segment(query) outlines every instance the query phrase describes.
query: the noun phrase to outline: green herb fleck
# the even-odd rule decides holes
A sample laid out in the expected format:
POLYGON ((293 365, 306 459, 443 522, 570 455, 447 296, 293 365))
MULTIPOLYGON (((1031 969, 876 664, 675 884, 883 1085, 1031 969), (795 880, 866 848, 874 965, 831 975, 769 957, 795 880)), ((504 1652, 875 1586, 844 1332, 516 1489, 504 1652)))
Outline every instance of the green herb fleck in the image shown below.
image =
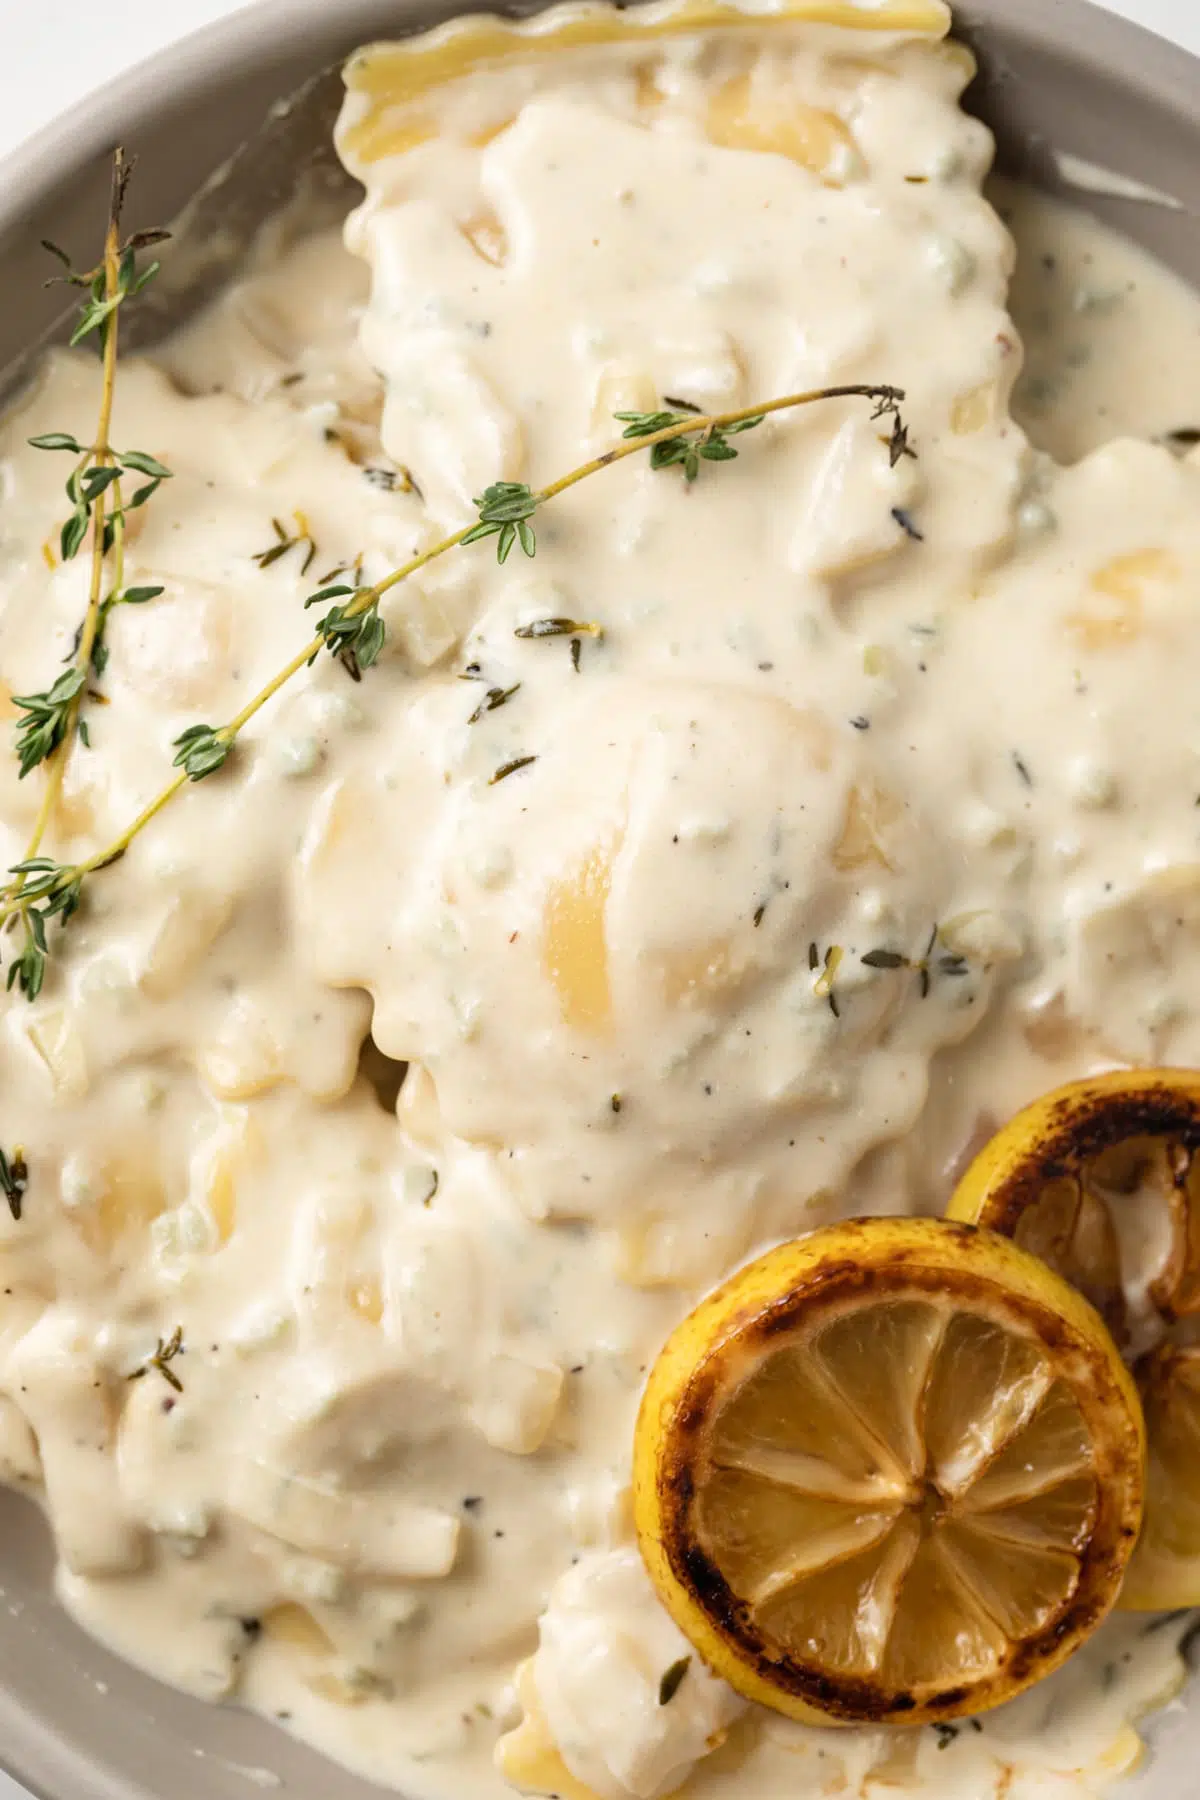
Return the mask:
POLYGON ((468 718, 467 724, 475 724, 485 713, 493 711, 506 704, 511 697, 520 689, 522 683, 518 682, 507 688, 489 687, 485 695, 468 718))
POLYGON ((658 1702, 660 1706, 667 1706, 676 1695, 691 1666, 692 1660, 691 1655, 687 1655, 674 1662, 663 1674, 659 1683, 658 1702))
POLYGON ((506 762, 489 777, 488 785, 495 785, 521 769, 531 764, 537 760, 536 755, 525 755, 506 762))

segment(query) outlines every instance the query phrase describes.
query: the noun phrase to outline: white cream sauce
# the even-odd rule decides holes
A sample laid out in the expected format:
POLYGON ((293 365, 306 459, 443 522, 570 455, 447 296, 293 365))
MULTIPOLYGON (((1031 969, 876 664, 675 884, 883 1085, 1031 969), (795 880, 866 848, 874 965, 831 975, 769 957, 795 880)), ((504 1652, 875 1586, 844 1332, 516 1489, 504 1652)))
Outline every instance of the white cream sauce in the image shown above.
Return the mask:
MULTIPOLYGON (((346 235, 316 237, 257 267, 157 360, 121 369, 114 438, 162 457, 175 477, 139 516, 129 579, 165 583, 154 603, 117 613, 91 743, 73 754, 53 846, 61 855, 105 843, 162 784, 170 739, 230 715, 304 640, 303 597, 358 555, 371 581, 471 515, 471 498, 494 478, 547 480, 604 447, 615 412, 677 396, 701 407, 831 382, 896 381, 920 458, 892 466, 870 410, 855 402, 793 414, 742 438, 692 489, 641 458, 595 476, 538 518, 538 557, 497 566, 490 545, 456 553, 388 596, 389 648, 359 685, 328 657, 247 733, 229 769, 188 791, 88 890, 42 993, 0 1019, 0 1142, 26 1146, 31 1183, 19 1224, 0 1213, 0 1471, 43 1502, 61 1553, 59 1589, 77 1618, 156 1674, 211 1698, 232 1696, 414 1796, 493 1796, 498 1733, 545 1720, 567 1762, 562 1792, 1055 1797, 1092 1791, 1139 1753, 1129 1722, 1178 1686, 1177 1632, 1110 1625, 1067 1672, 950 1742, 937 1734, 805 1731, 697 1676, 658 1707, 662 1668, 686 1650, 628 1548, 631 1422, 646 1365, 695 1295, 759 1244, 856 1210, 933 1210, 986 1125, 1059 1080, 1113 1060, 1200 1062, 1200 474, 1122 436, 1200 423, 1199 302, 1130 248, 1052 203, 1005 193, 1023 254, 980 194, 991 141, 959 108, 962 55, 901 34, 780 26, 574 50, 481 70, 441 92, 429 127, 390 113, 372 155, 360 65, 341 134, 369 190, 346 235), (574 668, 567 639, 515 636, 550 616, 597 622, 574 668), (938 926, 927 995, 914 972, 871 969, 862 955, 879 946, 920 960, 938 926), (178 1394, 154 1371, 128 1379, 179 1325, 178 1394), (260 569, 276 517, 315 539, 260 569)), ((45 687, 60 667, 85 605, 83 562, 47 568, 63 509, 60 460, 25 447, 32 433, 95 428, 94 361, 56 352, 0 439, 0 668, 9 694, 45 687)), ((40 796, 0 758, 0 830, 7 864, 21 855, 40 796)))

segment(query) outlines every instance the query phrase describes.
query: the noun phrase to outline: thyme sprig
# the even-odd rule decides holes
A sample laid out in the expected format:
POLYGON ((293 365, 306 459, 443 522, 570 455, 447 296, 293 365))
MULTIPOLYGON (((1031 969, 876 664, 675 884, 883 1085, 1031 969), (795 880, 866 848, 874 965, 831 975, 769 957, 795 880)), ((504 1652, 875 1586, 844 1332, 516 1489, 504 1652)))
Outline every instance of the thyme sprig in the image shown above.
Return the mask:
MULTIPOLYGON (((777 413, 839 398, 866 398, 876 403, 872 417, 890 417, 895 421, 890 442, 893 463, 909 449, 899 410, 905 391, 890 385, 857 384, 819 388, 785 395, 754 406, 718 414, 670 414, 671 423, 627 438, 538 490, 513 482, 494 483, 476 500, 477 514, 472 522, 421 551, 372 586, 325 586, 306 600, 305 607, 331 599, 338 601, 319 621, 315 636, 223 726, 191 726, 175 740, 177 773, 109 844, 75 864, 55 865, 44 873, 43 911, 54 902, 64 918, 74 911, 87 878, 115 861, 189 781, 201 780, 221 767, 244 728, 297 673, 314 662, 324 648, 342 659, 350 651, 359 670, 376 661, 386 639, 378 604, 388 592, 452 550, 469 543, 496 538, 498 561, 504 562, 516 543, 529 557, 536 553, 536 537, 530 521, 539 508, 612 464, 679 437, 725 435, 777 413)), ((0 925, 22 909, 23 875, 17 867, 17 882, 0 891, 0 925)), ((490 779, 493 785, 536 759, 525 756, 501 767, 490 779)))
POLYGON ((81 716, 90 671, 102 676, 108 660, 105 629, 115 606, 145 602, 163 592, 160 586, 126 587, 124 564, 127 513, 145 504, 172 472, 144 450, 117 451, 110 442, 121 307, 158 274, 158 260, 139 267, 140 252, 170 236, 160 229, 140 231, 122 240, 121 219, 133 163, 119 146, 113 153, 108 220, 101 262, 87 271, 76 271, 63 248, 46 240, 45 247, 62 265, 63 273, 52 278, 86 291, 70 341, 74 347, 95 335, 102 360, 101 400, 95 442, 85 445, 69 432, 48 432, 29 439, 34 449, 71 454, 76 459, 64 487, 72 508, 59 533, 59 550, 64 563, 77 556, 90 532, 92 549, 87 607, 73 644, 71 665, 43 692, 17 696, 16 746, 20 779, 45 763, 48 777, 23 860, 14 866, 0 917, 5 923, 19 915, 24 928, 23 948, 10 964, 7 980, 33 1000, 41 990, 46 966, 46 923, 57 915, 64 923, 77 906, 82 879, 38 855, 61 794, 66 771, 76 736, 88 747, 88 726, 81 716), (122 483, 130 473, 144 478, 127 499, 122 483))

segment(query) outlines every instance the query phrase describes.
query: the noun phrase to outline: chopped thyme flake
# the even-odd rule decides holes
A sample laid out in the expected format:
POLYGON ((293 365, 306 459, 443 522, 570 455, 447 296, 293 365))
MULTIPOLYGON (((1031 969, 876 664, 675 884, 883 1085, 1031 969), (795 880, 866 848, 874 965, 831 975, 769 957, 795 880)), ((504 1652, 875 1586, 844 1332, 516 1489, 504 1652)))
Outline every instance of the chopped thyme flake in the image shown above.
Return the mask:
POLYGON ((494 785, 506 779, 511 775, 536 761, 536 755, 526 755, 511 760, 504 764, 489 777, 488 785, 494 785))
POLYGON ((426 1208, 430 1207, 439 1190, 440 1178, 438 1170, 434 1169, 431 1173, 431 1184, 422 1201, 422 1205, 426 1208))
POLYGON ((691 1666, 692 1660, 691 1655, 686 1655, 675 1662, 665 1671, 660 1681, 658 1697, 658 1705, 667 1706, 676 1695, 691 1666))
POLYGON ((1022 783, 1028 788, 1032 788, 1034 784, 1030 769, 1018 751, 1014 750, 1011 754, 1013 766, 1022 783))
POLYGON ((622 1097, 620 1093, 613 1093, 610 1099, 610 1108, 613 1114, 620 1114, 622 1110, 622 1097))
POLYGON ((475 724, 487 712, 493 711, 504 705, 521 688, 521 683, 517 682, 508 688, 490 687, 485 695, 468 718, 467 724, 475 724))
POLYGON ((582 638, 576 636, 571 638, 570 649, 570 655, 573 669, 577 674, 581 669, 582 638))
POLYGON ((891 516, 896 523, 909 538, 917 542, 924 542, 924 533, 918 528, 909 512, 904 508, 898 506, 891 508, 891 516))
POLYGON ((764 901, 755 908, 753 915, 753 924, 756 929, 761 925, 768 903, 764 901))
POLYGON ((593 621, 580 621, 563 617, 549 617, 535 620, 515 628, 514 635, 519 639, 540 639, 564 636, 589 636, 599 641, 604 638, 604 627, 593 621))
POLYGON ((908 966, 909 959, 901 953, 883 948, 864 953, 860 959, 865 966, 880 970, 894 970, 908 966))
POLYGON ((854 729, 860 731, 867 731, 870 727, 870 719, 865 715, 856 715, 850 718, 849 722, 854 729))
POLYGON ((4 1151, 0 1148, 0 1189, 3 1193, 14 1221, 21 1222, 23 1200, 28 1184, 28 1169, 22 1148, 18 1147, 10 1160, 4 1151))
POLYGON ((818 947, 815 941, 809 943, 808 954, 808 965, 810 970, 814 971, 818 969, 820 965, 820 957, 818 947))
POLYGON ((951 1723, 945 1722, 936 1722, 933 1728, 937 1735, 938 1740, 937 1747, 939 1751, 945 1750, 959 1735, 959 1727, 951 1723))

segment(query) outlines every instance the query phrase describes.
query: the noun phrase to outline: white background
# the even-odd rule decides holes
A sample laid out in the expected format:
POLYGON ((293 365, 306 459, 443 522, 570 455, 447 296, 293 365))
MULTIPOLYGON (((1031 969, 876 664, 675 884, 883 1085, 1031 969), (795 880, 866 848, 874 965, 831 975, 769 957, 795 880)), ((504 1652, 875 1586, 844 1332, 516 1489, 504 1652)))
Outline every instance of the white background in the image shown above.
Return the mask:
MULTIPOLYGON (((190 32, 243 8, 231 0, 61 0, 0 0, 0 157, 105 80, 190 32)), ((1154 29, 1200 54, 1200 0, 1106 0, 1111 9, 1154 29)), ((20 1789, 0 1773, 0 1800, 28 1800, 20 1789)), ((325 0, 332 10, 339 0, 325 0)))

